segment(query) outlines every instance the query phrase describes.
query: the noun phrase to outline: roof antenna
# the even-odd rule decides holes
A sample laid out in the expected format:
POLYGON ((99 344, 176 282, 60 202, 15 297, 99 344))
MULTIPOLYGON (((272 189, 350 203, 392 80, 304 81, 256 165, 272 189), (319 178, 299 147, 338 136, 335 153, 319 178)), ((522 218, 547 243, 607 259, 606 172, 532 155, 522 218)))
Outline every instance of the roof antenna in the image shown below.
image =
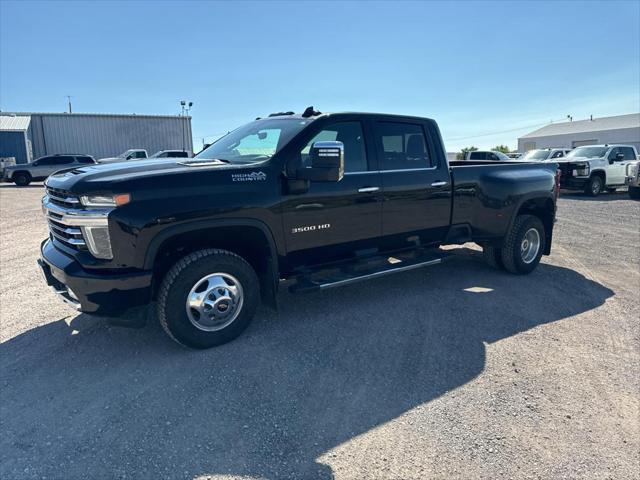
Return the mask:
POLYGON ((304 118, 306 118, 317 115, 320 115, 321 113, 320 111, 316 111, 313 106, 308 106, 302 114, 301 116, 304 118))

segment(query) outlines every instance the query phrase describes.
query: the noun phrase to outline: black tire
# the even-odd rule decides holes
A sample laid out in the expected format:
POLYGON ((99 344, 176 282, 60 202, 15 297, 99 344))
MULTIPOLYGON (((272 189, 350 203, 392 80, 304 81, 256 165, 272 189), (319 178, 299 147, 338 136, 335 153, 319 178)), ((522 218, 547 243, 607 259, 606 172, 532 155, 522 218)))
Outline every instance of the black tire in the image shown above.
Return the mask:
POLYGON ((602 192, 604 185, 602 178, 598 175, 593 175, 586 184, 584 188, 584 193, 588 195, 593 197, 597 196, 602 192))
POLYGON ((255 271, 243 258, 229 251, 214 249, 205 249, 190 254, 177 261, 165 276, 160 287, 157 304, 157 314, 162 327, 171 338, 182 345, 192 348, 203 349, 221 345, 231 341, 237 337, 247 328, 253 317, 260 300, 259 282, 255 271), (187 298, 192 289, 205 277, 214 273, 223 273, 235 278, 241 286, 242 304, 236 317, 230 324, 216 331, 205 331, 194 324, 187 313, 186 304, 187 298))
POLYGON ((14 182, 17 186, 25 186, 29 185, 31 181, 31 176, 27 173, 23 172, 19 172, 15 174, 14 174, 12 178, 14 182))
POLYGON ((485 260, 487 264, 494 268, 500 269, 504 269, 504 265, 502 259, 502 249, 500 248, 485 245, 483 248, 483 255, 485 260))
POLYGON ((636 200, 640 199, 640 187, 632 186, 630 186, 628 191, 630 199, 636 199, 636 200))
POLYGON ((531 215, 519 215, 516 219, 512 227, 505 240, 504 246, 502 250, 502 260, 504 267, 508 272, 516 274, 527 274, 533 271, 539 263, 545 247, 545 231, 543 223, 538 217, 531 215), (521 248, 525 239, 525 235, 532 229, 536 229, 538 237, 538 249, 533 259, 527 261, 523 257, 524 254, 521 248))

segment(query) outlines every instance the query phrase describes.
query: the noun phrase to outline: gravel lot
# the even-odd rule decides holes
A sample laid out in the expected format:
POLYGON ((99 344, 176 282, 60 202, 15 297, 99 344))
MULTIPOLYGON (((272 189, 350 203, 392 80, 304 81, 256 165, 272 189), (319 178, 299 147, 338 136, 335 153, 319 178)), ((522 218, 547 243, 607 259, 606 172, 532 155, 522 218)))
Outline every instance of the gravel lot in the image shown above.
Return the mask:
POLYGON ((531 276, 515 277, 486 267, 476 249, 462 247, 449 263, 335 290, 298 296, 280 292, 280 312, 263 309, 247 332, 233 343, 208 351, 186 351, 167 338, 155 322, 138 331, 108 325, 100 318, 77 314, 46 289, 36 266, 39 242, 47 235, 39 204, 42 186, 19 189, 5 184, 0 187, 1 230, 0 477, 4 479, 39 478, 268 478, 322 479, 513 478, 638 478, 640 474, 640 304, 640 202, 629 200, 626 193, 604 195, 594 200, 575 194, 562 197, 553 252, 531 276))

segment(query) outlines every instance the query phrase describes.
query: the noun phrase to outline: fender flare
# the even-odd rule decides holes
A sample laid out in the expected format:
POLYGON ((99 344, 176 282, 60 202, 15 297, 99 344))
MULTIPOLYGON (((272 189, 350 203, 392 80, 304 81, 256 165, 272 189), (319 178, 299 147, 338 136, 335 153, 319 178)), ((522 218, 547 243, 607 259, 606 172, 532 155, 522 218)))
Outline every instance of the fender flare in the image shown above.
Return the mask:
POLYGON ((174 236, 185 233, 194 231, 219 227, 242 226, 258 228, 264 234, 267 241, 271 256, 271 261, 274 262, 274 273, 277 273, 278 254, 273 234, 267 225, 261 221, 255 219, 233 218, 227 219, 197 220, 170 226, 164 229, 151 239, 148 245, 143 268, 147 270, 153 269, 156 256, 162 244, 167 240, 174 236))
MULTIPOLYGON (((522 197, 514 209, 508 224, 508 228, 505 234, 508 234, 511 230, 520 210, 525 203, 531 200, 539 199, 543 199, 545 203, 550 199, 554 207, 553 213, 552 228, 555 221, 555 217, 557 208, 557 203, 555 200, 554 194, 550 192, 548 193, 533 192, 522 197)), ((552 235, 552 231, 548 232, 545 232, 547 236, 549 241, 546 246, 545 250, 550 252, 550 242, 552 235)))

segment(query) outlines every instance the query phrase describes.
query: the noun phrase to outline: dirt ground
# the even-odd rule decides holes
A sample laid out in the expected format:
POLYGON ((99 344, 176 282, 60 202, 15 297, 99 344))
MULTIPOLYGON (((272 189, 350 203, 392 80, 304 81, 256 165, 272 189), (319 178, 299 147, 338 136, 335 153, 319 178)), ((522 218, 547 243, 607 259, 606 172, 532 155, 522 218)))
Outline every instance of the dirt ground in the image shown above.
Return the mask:
POLYGON ((47 234, 39 203, 43 187, 18 188, 0 185, 0 479, 162 478, 375 479, 461 478, 630 479, 640 477, 640 202, 630 200, 625 192, 590 199, 580 194, 562 195, 552 253, 531 276, 517 277, 487 267, 476 249, 462 248, 445 264, 329 291, 295 296, 281 290, 278 313, 262 308, 246 333, 231 344, 207 351, 189 351, 173 343, 154 322, 137 331, 108 325, 103 319, 76 313, 57 298, 44 284, 36 265, 39 243, 47 234))

